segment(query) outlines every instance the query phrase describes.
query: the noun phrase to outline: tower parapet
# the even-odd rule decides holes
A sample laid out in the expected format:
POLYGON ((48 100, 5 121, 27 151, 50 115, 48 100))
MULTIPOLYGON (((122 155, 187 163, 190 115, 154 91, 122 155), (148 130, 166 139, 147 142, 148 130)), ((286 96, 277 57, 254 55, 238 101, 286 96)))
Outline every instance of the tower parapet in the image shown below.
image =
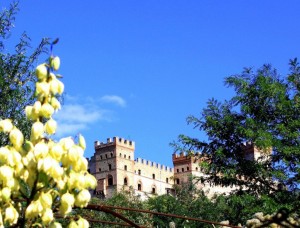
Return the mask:
POLYGON ((116 145, 126 147, 133 149, 135 149, 135 142, 133 141, 118 137, 115 137, 111 138, 107 138, 107 141, 105 142, 95 141, 94 145, 95 149, 101 148, 109 146, 116 145))
POLYGON ((135 161, 135 163, 143 164, 144 165, 158 169, 166 171, 173 172, 173 168, 167 167, 169 166, 162 165, 158 163, 147 160, 140 158, 136 158, 135 161))

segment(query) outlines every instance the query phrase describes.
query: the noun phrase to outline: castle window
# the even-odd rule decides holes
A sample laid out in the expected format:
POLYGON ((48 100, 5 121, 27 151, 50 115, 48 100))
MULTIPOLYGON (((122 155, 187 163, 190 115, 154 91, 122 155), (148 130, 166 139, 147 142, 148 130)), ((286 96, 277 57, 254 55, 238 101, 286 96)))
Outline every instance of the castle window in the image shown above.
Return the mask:
POLYGON ((179 173, 179 169, 177 169, 177 173, 179 173))
POLYGON ((100 160, 102 160, 102 154, 100 157, 100 160))
POLYGON ((112 175, 108 175, 108 186, 112 186, 113 184, 113 179, 112 175))
POLYGON ((119 156, 121 157, 122 155, 120 152, 119 156))
POLYGON ((124 168, 124 170, 128 171, 127 170, 127 165, 125 165, 124 168))
POLYGON ((152 178, 155 179, 155 174, 152 174, 152 178))
POLYGON ((128 185, 127 178, 124 178, 124 185, 128 185))
POLYGON ((187 167, 187 171, 189 171, 189 167, 187 167))
POLYGON ((166 179, 166 183, 169 183, 169 179, 167 177, 166 179))
POLYGON ((99 168, 99 172, 101 172, 101 168, 99 168))
POLYGON ((182 172, 184 172, 184 168, 182 168, 182 172))
POLYGON ((176 180, 176 184, 180 184, 180 181, 178 177, 176 180))
POLYGON ((126 154, 124 154, 124 158, 126 158, 126 154))
POLYGON ((138 186, 138 191, 141 191, 142 189, 142 185, 139 181, 138 186))
POLYGON ((129 161, 131 159, 130 155, 129 157, 129 161))
POLYGON ((113 153, 111 153, 111 157, 113 157, 113 153))
POLYGON ((141 170, 139 168, 138 173, 138 175, 141 175, 141 170))
POLYGON ((105 154, 105 158, 107 158, 107 154, 105 154))
POLYGON ((198 167, 196 167, 196 171, 198 171, 198 167))
POLYGON ((111 164, 108 164, 109 168, 110 171, 112 168, 111 164))
POLYGON ((156 192, 156 188, 154 187, 156 186, 152 187, 152 194, 155 194, 156 192))

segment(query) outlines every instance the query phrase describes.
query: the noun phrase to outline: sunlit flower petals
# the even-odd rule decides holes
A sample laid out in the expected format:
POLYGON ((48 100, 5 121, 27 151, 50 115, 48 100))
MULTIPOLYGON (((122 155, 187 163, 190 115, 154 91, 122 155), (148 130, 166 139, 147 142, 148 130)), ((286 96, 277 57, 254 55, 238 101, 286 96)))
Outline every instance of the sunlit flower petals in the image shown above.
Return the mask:
POLYGON ((82 190, 76 195, 75 200, 75 205, 82 208, 83 207, 87 206, 87 205, 91 198, 90 192, 88 190, 84 189, 82 190))
POLYGON ((43 104, 41 108, 40 113, 41 116, 46 118, 50 118, 54 112, 54 108, 50 105, 52 104, 46 103, 44 104, 43 104))
POLYGON ((57 124, 55 120, 54 119, 50 119, 46 122, 45 127, 45 132, 50 135, 55 133, 57 128, 57 124))
POLYGON ((36 140, 42 137, 44 133, 44 125, 40 122, 35 122, 32 126, 31 132, 31 136, 33 140, 36 140))
POLYGON ((89 228, 89 224, 87 220, 81 217, 77 220, 78 227, 83 228, 89 228))
POLYGON ((11 142, 17 149, 21 148, 22 145, 24 141, 24 137, 21 131, 15 127, 11 130, 11 131, 9 135, 9 138, 11 142))
POLYGON ((47 77, 48 71, 46 66, 44 65, 46 64, 41 64, 36 67, 36 72, 35 72, 37 77, 39 81, 44 81, 47 77))
POLYGON ((0 120, 0 132, 8 133, 13 129, 13 125, 11 120, 10 119, 6 119, 4 120, 0 120))
POLYGON ((16 224, 18 219, 19 215, 16 209, 11 205, 5 209, 4 222, 10 224, 8 225, 12 225, 16 224))

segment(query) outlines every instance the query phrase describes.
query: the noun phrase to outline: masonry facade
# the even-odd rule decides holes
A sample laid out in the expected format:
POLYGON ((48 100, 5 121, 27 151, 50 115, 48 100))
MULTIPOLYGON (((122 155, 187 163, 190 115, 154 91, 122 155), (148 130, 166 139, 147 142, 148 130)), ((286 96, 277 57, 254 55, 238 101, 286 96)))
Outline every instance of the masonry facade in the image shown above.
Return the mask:
MULTIPOLYGON (((189 181, 189 176, 199 176, 203 175, 200 169, 199 164, 200 160, 196 153, 193 157, 183 153, 172 155, 173 164, 173 168, 150 161, 139 158, 135 158, 135 143, 136 142, 117 137, 112 138, 108 138, 106 142, 102 142, 96 141, 94 145, 95 147, 95 153, 89 160, 89 167, 90 173, 94 175, 98 181, 95 193, 101 197, 110 198, 115 191, 132 188, 136 194, 141 196, 142 200, 155 195, 159 195, 172 193, 174 185, 182 185, 189 181)), ((203 189, 209 197, 211 195, 230 192, 233 188, 227 188, 216 186, 203 185, 199 184, 198 187, 203 189)), ((249 159, 254 159, 259 155, 259 151, 255 149, 250 145, 245 145, 246 156, 249 159)))

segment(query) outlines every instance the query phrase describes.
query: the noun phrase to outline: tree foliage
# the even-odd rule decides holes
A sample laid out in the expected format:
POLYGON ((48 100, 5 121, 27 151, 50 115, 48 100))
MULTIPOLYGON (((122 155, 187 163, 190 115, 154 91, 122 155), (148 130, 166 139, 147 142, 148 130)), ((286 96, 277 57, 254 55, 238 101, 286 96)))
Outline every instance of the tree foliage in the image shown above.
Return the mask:
MULTIPOLYGON (((13 51, 8 51, 7 44, 9 40, 15 20, 15 17, 18 11, 18 3, 15 2, 10 5, 8 9, 4 9, 0 14, 0 95, 0 118, 5 119, 7 118, 13 120, 15 125, 23 132, 26 137, 29 136, 30 130, 29 120, 25 118, 24 108, 33 101, 33 86, 36 79, 34 76, 34 66, 39 56, 47 51, 48 39, 43 39, 40 43, 38 47, 31 51, 30 40, 26 33, 23 33, 13 51)), ((4 145, 8 143, 8 139, 4 134, 0 133, 0 145, 4 145)))
POLYGON ((207 175, 203 176, 202 181, 225 186, 238 186, 237 191, 245 191, 257 196, 282 194, 286 198, 293 197, 294 209, 299 207, 297 197, 300 183, 300 68, 297 59, 292 59, 290 63, 289 73, 284 77, 278 74, 276 70, 270 65, 264 65, 258 70, 246 69, 240 74, 225 78, 225 85, 234 89, 235 94, 230 100, 221 102, 211 98, 199 117, 191 116, 187 118, 188 123, 207 134, 208 140, 202 140, 183 135, 179 136, 178 148, 190 151, 200 151, 203 159, 202 167, 207 175), (258 148, 262 153, 261 157, 253 161, 245 158, 243 151, 247 142, 258 148))

